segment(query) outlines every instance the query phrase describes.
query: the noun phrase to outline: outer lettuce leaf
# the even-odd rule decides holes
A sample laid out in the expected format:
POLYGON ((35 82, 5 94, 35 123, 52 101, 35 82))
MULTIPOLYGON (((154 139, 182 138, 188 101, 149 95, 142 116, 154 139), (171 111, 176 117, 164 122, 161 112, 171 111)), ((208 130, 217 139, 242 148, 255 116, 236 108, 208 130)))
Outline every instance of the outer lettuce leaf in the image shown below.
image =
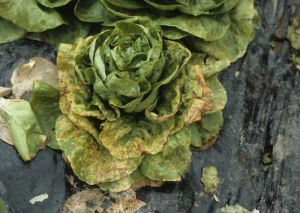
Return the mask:
POLYGON ((143 0, 155 8, 162 10, 180 10, 181 12, 195 16, 197 16, 208 12, 205 12, 216 8, 217 8, 225 2, 227 2, 224 0, 220 0, 216 1, 210 0, 203 0, 193 1, 183 0, 171 1, 167 1, 163 2, 166 4, 156 3, 158 1, 152 0, 143 0))
POLYGON ((56 125, 56 134, 59 145, 70 163, 72 167, 74 172, 78 177, 86 182, 91 185, 100 183, 101 182, 110 182, 118 180, 123 177, 127 176, 137 169, 143 158, 143 156, 135 158, 119 160, 119 159, 113 157, 105 147, 99 145, 95 139, 88 133, 76 127, 66 115, 62 115, 58 117, 56 125))
POLYGON ((101 125, 102 130, 99 136, 100 140, 104 146, 108 149, 113 156, 119 159, 126 159, 138 157, 145 153, 155 154, 161 150, 166 142, 170 131, 174 126, 174 121, 173 117, 164 122, 160 123, 156 123, 152 122, 144 118, 124 117, 111 122, 107 121, 102 124, 101 125))
POLYGON ((73 60, 74 54, 74 50, 77 46, 77 42, 72 49, 72 45, 68 44, 64 44, 60 45, 57 58, 57 66, 59 70, 58 75, 59 79, 60 95, 60 106, 61 110, 64 114, 68 114, 70 110, 70 103, 69 103, 67 98, 70 92, 71 92, 76 80, 75 76, 73 60))
MULTIPOLYGON (((230 26, 230 19, 227 13, 213 16, 202 16, 196 17, 185 15, 180 15, 173 17, 168 18, 164 17, 161 17, 156 20, 154 20, 162 26, 174 27, 182 31, 189 33, 197 38, 201 38, 207 41, 211 41, 219 39, 226 33, 230 26)), ((166 34, 169 32, 164 32, 166 37, 172 39, 174 39, 172 34, 166 34)))
POLYGON ((34 81, 34 87, 32 99, 30 101, 30 105, 39 122, 44 134, 47 136, 49 141, 48 146, 54 149, 60 149, 56 139, 55 132, 55 126, 57 117, 61 115, 62 113, 59 106, 59 101, 60 95, 59 90, 52 86, 41 81, 34 81))
POLYGON ((8 126, 11 131, 12 138, 15 146, 23 160, 26 161, 31 160, 36 154, 39 149, 45 148, 47 141, 47 137, 43 133, 38 121, 31 108, 29 102, 21 100, 10 100, 0 97, 0 118, 1 122, 7 122, 8 126))
POLYGON ((210 109, 206 112, 208 114, 213 113, 224 109, 227 99, 226 91, 222 85, 217 78, 217 75, 214 75, 208 78, 205 78, 205 81, 207 85, 210 89, 211 90, 211 94, 210 98, 212 101, 212 105, 210 109))
POLYGON ((37 2, 46 7, 51 8, 59 7, 65 5, 73 0, 36 0, 37 2))
POLYGON ((145 176, 137 169, 136 171, 135 171, 131 174, 130 175, 120 179, 118 181, 112 182, 100 183, 99 186, 102 190, 108 190, 112 192, 117 192, 126 190, 130 188, 134 190, 136 190, 144 186, 158 187, 162 185, 164 183, 161 181, 155 181, 150 179, 145 176))
POLYGON ((60 14, 56 10, 40 7, 35 0, 12 0, 2 3, 1 2, 0 12, 0 16, 12 22, 16 25, 23 28, 27 31, 32 32, 41 32, 50 29, 54 28, 65 23, 60 14))
POLYGON ((237 4, 239 0, 225 0, 227 1, 223 1, 225 2, 219 6, 219 7, 209 11, 211 12, 209 13, 213 14, 224 13, 229 11, 237 4))
MULTIPOLYGON (((182 104, 180 110, 179 116, 182 117, 178 121, 188 124, 195 122, 201 119, 202 115, 206 113, 212 108, 211 90, 208 87, 205 82, 200 66, 194 66, 188 63, 186 67, 182 71, 180 79, 182 83, 182 89, 181 100, 182 104)), ((181 126, 183 124, 177 123, 181 126)))
POLYGON ((221 111, 218 111, 211 114, 204 115, 201 120, 192 124, 191 125, 192 139, 191 144, 193 148, 195 148, 203 150, 207 148, 213 144, 216 140, 219 132, 223 124, 223 120, 222 113, 221 111))
POLYGON ((11 22, 0 17, 0 44, 6 43, 22 38, 26 35, 26 30, 25 30, 22 28, 17 26, 11 22))
POLYGON ((98 22, 103 22, 108 20, 115 19, 115 18, 104 6, 99 0, 78 0, 74 10, 75 15, 82 21, 87 22, 93 22, 91 23, 98 22))
POLYGON ((230 62, 234 62, 245 54, 248 45, 254 36, 254 27, 257 27, 259 24, 259 20, 257 12, 253 6, 253 0, 240 0, 232 11, 230 11, 231 24, 230 27, 224 35, 224 36, 217 40, 207 42, 206 40, 195 37, 186 38, 189 41, 191 41, 191 45, 203 52, 215 58, 221 59, 228 58, 230 62))
POLYGON ((191 59, 189 60, 189 64, 196 66, 199 65, 202 73, 205 78, 207 78, 218 73, 223 70, 230 66, 230 62, 228 58, 224 58, 219 60, 217 60, 205 54, 203 54, 193 53, 191 59))
POLYGON ((189 151, 189 147, 191 140, 191 132, 189 127, 185 126, 179 131, 169 137, 167 142, 162 151, 154 155, 147 154, 143 160, 141 164, 140 169, 141 173, 153 180, 162 181, 179 181, 185 174, 188 171, 191 160, 192 154, 190 150, 189 151))
POLYGON ((72 17, 71 15, 71 17, 66 20, 68 20, 68 24, 66 25, 64 24, 53 29, 48 30, 45 32, 46 38, 46 42, 47 42, 54 45, 56 47, 60 47, 58 46, 62 43, 72 44, 75 43, 78 38, 81 37, 87 37, 89 32, 90 27, 89 23, 82 22, 75 17, 74 16, 72 17))

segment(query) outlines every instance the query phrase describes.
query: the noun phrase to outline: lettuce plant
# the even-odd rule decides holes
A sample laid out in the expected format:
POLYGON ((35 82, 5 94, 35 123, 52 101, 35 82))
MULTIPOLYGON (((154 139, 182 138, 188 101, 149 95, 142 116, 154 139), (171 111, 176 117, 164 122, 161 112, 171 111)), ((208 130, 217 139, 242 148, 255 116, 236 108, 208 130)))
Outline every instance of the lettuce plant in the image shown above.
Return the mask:
POLYGON ((75 1, 69 0, 58 0, 54 1, 46 0, 25 0, 0 0, 0 44, 24 37, 27 32, 34 32, 39 34, 27 34, 29 38, 42 40, 57 46, 61 43, 74 43, 78 37, 85 37, 93 33, 94 27, 98 28, 114 25, 117 20, 135 17, 147 17, 157 22, 162 28, 164 37, 170 40, 174 40, 183 44, 193 52, 204 53, 216 59, 227 59, 232 62, 243 56, 246 51, 248 45, 253 38, 254 34, 254 28, 260 27, 260 19, 253 5, 253 0, 198 0, 194 1, 186 0, 166 0, 162 1, 154 0, 79 0, 75 1), (93 23, 99 23, 94 26, 93 23))
POLYGON ((154 20, 162 27, 165 37, 172 40, 178 40, 188 46, 191 50, 204 53, 219 59, 227 58, 232 62, 243 56, 249 43, 253 39, 254 33, 254 28, 259 27, 260 23, 259 16, 253 6, 253 0, 198 0, 194 1, 186 0, 166 0, 162 1, 154 0, 128 0, 124 1, 116 0, 100 0, 107 9, 116 16, 123 18, 127 18, 137 16, 146 16, 154 20))
POLYGON ((157 23, 146 18, 140 18, 136 17, 116 22, 114 26, 103 31, 99 34, 85 39, 80 38, 74 45, 62 44, 58 50, 57 64, 59 72, 60 99, 59 103, 63 115, 59 116, 56 123, 56 137, 58 144, 77 176, 89 184, 98 184, 101 188, 117 191, 144 185, 159 185, 164 181, 179 181, 189 169, 192 154, 190 150, 190 145, 199 148, 217 135, 222 123, 221 111, 226 103, 226 93, 217 78, 217 73, 225 66, 209 58, 204 66, 203 55, 191 53, 187 48, 176 42, 163 39, 163 32, 157 23), (208 116, 212 116, 212 121, 207 125, 200 121, 208 116))

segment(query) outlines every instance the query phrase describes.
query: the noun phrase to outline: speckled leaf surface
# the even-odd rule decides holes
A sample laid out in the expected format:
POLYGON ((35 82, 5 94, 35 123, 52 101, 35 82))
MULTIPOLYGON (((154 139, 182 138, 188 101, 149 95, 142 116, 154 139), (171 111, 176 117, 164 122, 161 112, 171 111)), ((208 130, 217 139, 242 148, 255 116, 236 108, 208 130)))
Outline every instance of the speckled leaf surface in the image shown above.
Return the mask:
POLYGON ((91 185, 96 184, 103 182, 115 181, 130 174, 137 169, 140 163, 143 158, 143 156, 135 158, 119 160, 111 155, 108 150, 98 144, 96 140, 88 133, 82 130, 77 128, 70 120, 66 115, 61 115, 63 116, 58 117, 56 125, 56 134, 59 145, 61 149, 64 153, 70 163, 72 168, 74 172, 78 177, 86 182, 91 185))
POLYGON ((204 191, 209 194, 214 194, 219 184, 218 170, 217 169, 215 166, 207 166, 203 168, 202 177, 201 176, 201 181, 204 185, 204 191))
POLYGON ((185 126, 179 131, 169 137, 167 142, 162 151, 154 155, 146 155, 141 164, 140 169, 141 173, 153 180, 164 181, 179 181, 185 174, 188 171, 191 160, 192 154, 190 150, 189 151, 189 147, 191 140, 191 132, 188 126, 185 126))
POLYGON ((141 173, 139 169, 137 169, 131 174, 125 177, 113 182, 100 183, 99 186, 102 190, 108 190, 112 192, 117 192, 125 190, 129 188, 136 190, 140 188, 145 186, 158 187, 162 185, 163 183, 162 181, 158 181, 152 180, 148 178, 144 175, 141 173))
POLYGON ((169 132, 174 126, 174 118, 171 118, 164 122, 160 123, 156 123, 144 118, 134 118, 132 117, 128 118, 124 117, 113 121, 107 121, 102 124, 101 125, 102 130, 99 136, 100 140, 104 146, 108 149, 113 156, 120 159, 126 159, 138 157, 145 153, 155 154, 160 151, 161 151, 168 138, 169 132))
POLYGON ((215 75, 205 79, 206 85, 207 83, 208 88, 210 88, 211 92, 212 107, 211 108, 207 113, 213 113, 222 110, 227 102, 227 96, 226 92, 224 88, 220 82, 217 77, 217 75, 215 75))

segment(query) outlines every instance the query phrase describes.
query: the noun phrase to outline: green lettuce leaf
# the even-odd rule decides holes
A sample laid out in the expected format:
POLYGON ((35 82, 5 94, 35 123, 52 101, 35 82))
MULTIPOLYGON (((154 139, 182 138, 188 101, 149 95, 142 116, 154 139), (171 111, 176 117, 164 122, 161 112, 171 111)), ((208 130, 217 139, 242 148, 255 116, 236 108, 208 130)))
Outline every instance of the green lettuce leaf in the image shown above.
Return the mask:
POLYGON ((29 102, 22 100, 11 100, 0 97, 0 121, 7 123, 9 128, 11 132, 12 138, 15 146, 22 159, 25 161, 31 160, 36 154, 38 150, 45 148, 47 141, 47 137, 43 133, 38 121, 35 115, 30 106, 29 102))
POLYGON ((67 19, 68 20, 68 24, 64 24, 57 27, 53 29, 48 30, 44 33, 46 38, 45 41, 48 43, 53 44, 56 48, 57 46, 58 48, 61 43, 73 44, 80 37, 87 37, 89 32, 90 27, 90 23, 86 23, 81 21, 74 16, 72 16, 67 19))
POLYGON ((185 174, 188 171, 191 160, 192 154, 190 150, 189 151, 189 147, 191 140, 191 132, 189 126, 184 126, 181 130, 170 136, 169 137, 167 142, 163 148, 162 151, 154 155, 146 154, 141 164, 140 169, 141 173, 147 177, 153 180, 162 181, 179 181, 185 174))
POLYGON ((71 165, 75 174, 77 175, 77 177, 91 185, 100 183, 101 182, 110 182, 118 180, 123 177, 127 176, 137 169, 143 158, 143 155, 136 158, 126 159, 120 160, 112 156, 107 149, 99 144, 93 137, 93 136, 83 130, 76 127, 66 115, 62 115, 58 117, 56 125, 56 135, 59 145, 61 149, 64 153, 71 165))
POLYGON ((102 131, 99 136, 99 138, 102 143, 110 152, 113 156, 119 159, 126 159, 138 157, 145 153, 155 154, 161 150, 166 142, 170 131, 174 126, 174 121, 173 117, 161 123, 156 123, 144 118, 125 117, 121 117, 115 121, 107 121, 101 124, 102 131))
POLYGON ((26 30, 25 30, 22 28, 17 26, 11 22, 7 20, 0 17, 0 44, 6 43, 22 38, 26 35, 26 30))
POLYGON ((52 86, 41 81, 34 81, 33 95, 30 101, 30 105, 39 122, 44 134, 46 135, 49 141, 48 146, 54 149, 60 149, 56 139, 55 132, 55 126, 57 117, 61 115, 62 113, 59 106, 59 101, 60 95, 59 90, 52 86))
POLYGON ((34 0, 12 0, 2 3, 0 2, 1 5, 0 10, 0 16, 10 21, 16 25, 30 32, 41 32, 50 29, 54 28, 65 23, 60 14, 55 10, 43 7, 42 7, 34 0))
POLYGON ((201 182, 203 182, 204 186, 204 191, 210 195, 214 194, 217 189, 219 183, 218 172, 216 167, 212 166, 207 166, 203 168, 202 176, 201 178, 201 182))
MULTIPOLYGON (((189 149, 192 141, 192 126, 206 116, 222 109, 226 101, 226 92, 217 79, 217 73, 229 65, 229 59, 217 60, 204 54, 193 54, 180 43, 163 39, 163 32, 157 23, 146 18, 136 17, 116 22, 112 22, 107 25, 107 29, 92 37, 78 39, 73 46, 62 44, 59 49, 57 62, 59 71, 60 103, 61 110, 65 115, 59 117, 56 124, 56 135, 60 147, 64 152, 76 175, 88 183, 98 184, 104 190, 118 191, 147 185, 158 186, 164 181, 179 181, 189 169, 192 154, 189 149)), ((142 7, 144 3, 136 4, 134 0, 128 7, 142 7)), ((121 5, 123 1, 111 0, 114 7, 121 5)), ((219 130, 211 127, 214 131, 216 135, 219 130)), ((211 135, 205 137, 209 142, 211 135)))
POLYGON ((82 21, 85 22, 93 22, 91 23, 98 22, 102 22, 115 19, 115 18, 104 6, 99 0, 78 0, 74 10, 75 15, 82 21))
POLYGON ((226 69, 230 64, 230 62, 228 58, 224 58, 219 60, 217 60, 205 54, 203 54, 193 53, 191 59, 189 60, 189 64, 194 65, 194 66, 199 65, 202 73, 205 78, 207 78, 220 72, 226 69))
POLYGON ((126 190, 130 188, 134 190, 138 189, 144 186, 158 187, 162 185, 164 183, 161 181, 155 181, 148 178, 141 173, 139 169, 138 169, 134 171, 134 172, 127 176, 118 180, 118 181, 102 183, 99 184, 99 187, 103 190, 108 190, 112 192, 117 192, 126 190))
MULTIPOLYGON (((193 35, 197 38, 201 38, 207 41, 211 41, 219 39, 226 33, 229 28, 231 23, 229 15, 225 13, 220 15, 210 16, 203 16, 197 17, 185 15, 181 15, 173 17, 167 18, 162 16, 155 20, 158 23, 162 26, 174 27, 181 31, 189 33, 189 35, 193 35)), ((164 32, 166 37, 170 39, 174 39, 172 34, 165 34, 168 32, 164 32)))
POLYGON ((175 4, 174 1, 166 1, 162 2, 165 4, 159 3, 155 3, 158 1, 152 0, 146 0, 144 1, 155 8, 162 10, 180 10, 181 12, 195 16, 197 16, 202 14, 207 13, 207 11, 217 8, 225 2, 225 0, 216 0, 218 1, 210 0, 193 1, 185 0, 177 0, 175 4))
POLYGON ((226 91, 220 82, 217 78, 217 74, 214 75, 208 78, 205 78, 205 81, 208 87, 211 91, 211 96, 209 97, 212 101, 212 105, 210 109, 206 112, 207 114, 216 112, 224 109, 227 99, 226 91))
POLYGON ((204 150, 210 146, 216 141, 219 131, 221 128, 223 124, 223 120, 222 111, 218 111, 211 114, 204 115, 201 120, 192 124, 191 125, 192 138, 191 143, 192 147, 198 149, 204 150))
POLYGON ((215 58, 220 59, 229 58, 230 62, 234 62, 245 54, 248 45, 253 38, 255 32, 253 28, 259 26, 259 18, 257 12, 253 6, 253 0, 240 0, 234 8, 229 13, 231 21, 230 27, 222 37, 216 40, 212 41, 208 41, 195 37, 191 37, 186 39, 192 43, 190 44, 200 51, 205 53, 215 58))
POLYGON ((46 7, 51 8, 59 7, 65 5, 70 2, 74 0, 36 0, 37 2, 46 7))

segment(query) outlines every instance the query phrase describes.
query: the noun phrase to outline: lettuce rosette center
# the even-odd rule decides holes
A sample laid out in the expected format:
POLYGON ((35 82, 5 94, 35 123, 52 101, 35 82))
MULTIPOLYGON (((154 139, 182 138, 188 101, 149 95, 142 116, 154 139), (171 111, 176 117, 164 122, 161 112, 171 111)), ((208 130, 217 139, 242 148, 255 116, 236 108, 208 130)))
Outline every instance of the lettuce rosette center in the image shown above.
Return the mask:
MULTIPOLYGON (((56 128, 57 141, 77 176, 90 184, 98 184, 105 189, 120 190, 133 185, 158 185, 162 181, 178 181, 188 170, 192 154, 189 148, 191 144, 202 144, 206 142, 192 139, 192 132, 201 133, 202 124, 191 126, 200 121, 205 114, 213 114, 221 110, 226 102, 226 95, 213 72, 209 72, 210 86, 205 83, 205 78, 199 66, 190 62, 192 55, 190 51, 179 43, 162 39, 162 29, 157 23, 146 18, 132 18, 119 21, 99 34, 85 39, 78 39, 74 45, 62 44, 59 49, 57 62, 59 71, 60 101, 60 108, 64 114, 57 119, 56 128), (222 100, 219 96, 225 96, 222 100)), ((212 125, 213 130, 209 129, 208 140, 217 134, 220 125, 212 125)))

